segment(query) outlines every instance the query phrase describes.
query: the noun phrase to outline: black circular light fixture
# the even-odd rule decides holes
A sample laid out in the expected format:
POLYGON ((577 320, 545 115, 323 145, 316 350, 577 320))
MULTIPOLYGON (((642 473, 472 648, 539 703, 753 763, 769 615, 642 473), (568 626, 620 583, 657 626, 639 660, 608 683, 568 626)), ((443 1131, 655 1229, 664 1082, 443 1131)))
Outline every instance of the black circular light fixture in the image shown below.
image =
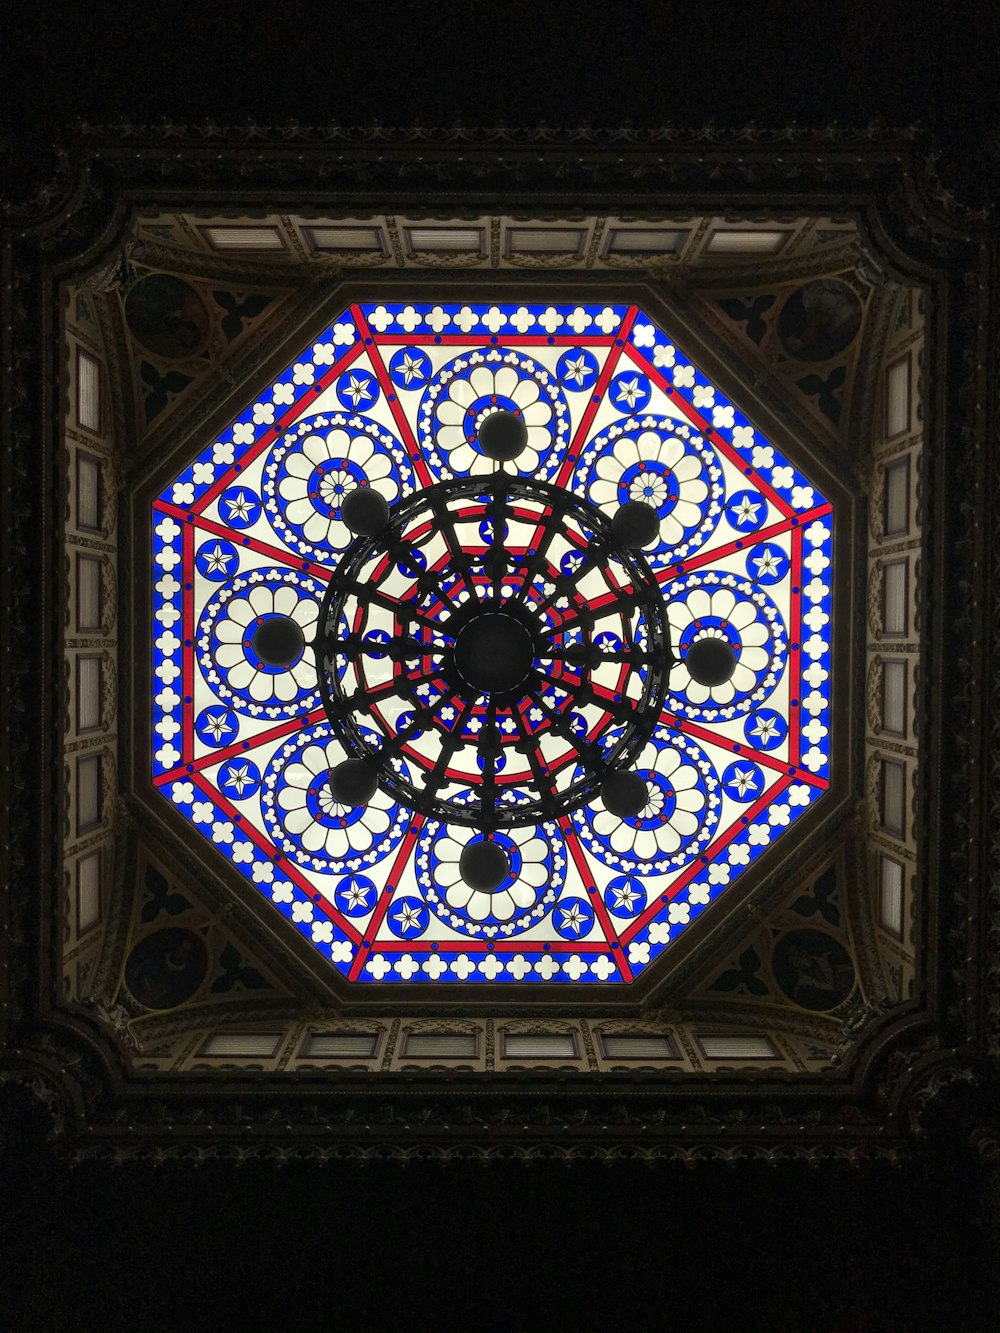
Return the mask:
POLYGON ((510 876, 510 861, 505 851, 496 843, 482 838, 468 842, 462 851, 459 862, 459 870, 463 880, 470 889, 485 893, 494 893, 510 876))
POLYGON ((729 680, 735 670, 737 659, 735 651, 725 639, 713 636, 704 636, 696 639, 688 648, 683 660, 686 667, 693 680, 706 687, 718 686, 729 680))
POLYGON ((347 493, 341 506, 341 518, 350 531, 357 536, 373 536, 384 529, 389 519, 389 506, 383 495, 376 489, 369 487, 359 487, 347 493))
POLYGON ((470 688, 486 693, 508 694, 522 685, 531 672, 535 651, 530 628, 521 617, 509 613, 501 607, 497 610, 484 610, 472 616, 457 633, 454 649, 454 667, 470 688))
MULTIPOLYGON (((534 477, 508 474, 501 465, 492 475, 450 479, 413 494, 391 507, 370 487, 347 494, 340 513, 356 538, 342 555, 324 596, 314 646, 323 706, 347 758, 330 773, 333 799, 354 807, 370 801, 376 789, 425 818, 470 827, 478 832, 462 852, 458 873, 471 889, 494 894, 509 878, 511 861, 492 833, 558 819, 598 799, 622 820, 636 816, 648 802, 648 785, 633 769, 662 712, 674 657, 661 587, 640 550, 659 536, 658 513, 643 502, 628 502, 608 517, 589 501, 534 477)), ((482 422, 478 437, 482 453, 500 463, 516 458, 527 438, 524 422, 516 413, 495 411, 482 422)))
POLYGON ((526 424, 520 415, 501 409, 489 414, 480 427, 478 434, 478 444, 483 454, 494 461, 503 462, 511 461, 518 457, 527 445, 528 433, 526 424))
POLYGON ((251 638, 251 650, 263 665, 280 669, 288 668, 300 659, 305 647, 305 639, 301 627, 290 617, 279 615, 260 620, 253 628, 251 638))
POLYGON ((647 783, 635 772, 622 769, 609 771, 601 786, 601 799, 607 810, 612 814, 624 819, 636 816, 645 806, 649 800, 647 783))
POLYGON ((377 771, 369 761, 363 758, 350 758, 341 762, 331 771, 329 781, 331 794, 338 803, 351 807, 362 807, 367 805, 374 795, 378 785, 377 771))
POLYGON ((659 516, 654 508, 645 502, 630 500, 618 508, 612 519, 612 531, 616 540, 621 546, 631 549, 639 549, 650 545, 659 536, 660 524, 659 516))

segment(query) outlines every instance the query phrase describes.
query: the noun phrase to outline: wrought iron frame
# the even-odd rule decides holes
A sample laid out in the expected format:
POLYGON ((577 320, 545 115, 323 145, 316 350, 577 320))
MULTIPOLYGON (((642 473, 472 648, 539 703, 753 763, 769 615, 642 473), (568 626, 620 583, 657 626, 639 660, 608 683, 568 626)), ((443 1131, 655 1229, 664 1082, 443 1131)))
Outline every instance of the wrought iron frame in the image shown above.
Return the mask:
POLYGON ((356 538, 338 564, 321 607, 315 651, 323 705, 348 754, 368 761, 376 769, 382 789, 409 809, 426 816, 489 831, 556 819, 596 798, 608 773, 632 765, 654 730, 663 708, 672 658, 663 592, 642 553, 617 546, 609 519, 581 497, 534 478, 519 478, 500 470, 491 475, 436 484, 392 508, 387 528, 375 536, 356 538), (471 615, 523 612, 537 661, 561 661, 579 667, 579 680, 534 669, 516 693, 489 693, 476 746, 484 783, 479 801, 463 802, 439 797, 450 759, 463 745, 463 730, 480 697, 454 669, 454 645, 471 615), (611 744, 577 738, 568 720, 572 707, 598 698, 587 677, 592 667, 615 660, 641 678, 641 697, 626 698, 622 680, 618 700, 600 697, 601 710, 622 728, 611 744), (626 577, 597 615, 578 599, 570 622, 561 613, 554 634, 579 625, 584 642, 548 652, 540 617, 560 599, 572 597, 582 576, 613 562, 626 577), (575 750, 582 772, 560 788, 516 706, 526 699, 543 712, 550 728, 575 750), (590 540, 573 572, 551 575, 551 592, 528 606, 528 595, 543 572, 548 549, 567 516, 574 519, 590 540), (497 716, 508 709, 518 728, 518 747, 531 769, 531 781, 519 784, 524 800, 504 800, 504 784, 497 781, 497 716), (435 713, 445 701, 457 705, 458 717, 443 735, 434 764, 418 785, 396 766, 409 741, 434 726, 435 713), (364 656, 388 656, 398 670, 380 690, 344 694, 339 658, 351 665, 364 656), (645 637, 614 652, 602 651, 589 641, 596 621, 638 610, 645 623, 645 637), (342 624, 352 625, 356 609, 373 601, 394 614, 399 629, 386 646, 369 644, 355 631, 341 637, 342 624), (428 534, 443 534, 451 556, 447 570, 423 570, 406 535, 424 514, 428 534), (517 503, 534 505, 535 545, 526 558, 504 548, 504 528, 517 503), (387 569, 402 568, 415 578, 415 599, 400 601, 379 593, 368 573, 384 559, 387 569), (360 717, 394 696, 414 710, 405 728, 391 731, 373 716, 367 737, 360 717), (455 533, 456 519, 470 512, 490 526, 490 542, 473 558, 455 533), (431 706, 420 706, 415 687, 425 680, 445 682, 448 690, 431 706), (542 692, 545 683, 557 686, 565 698, 561 707, 548 704, 542 692), (500 595, 505 578, 520 580, 509 599, 500 595), (420 676, 405 674, 405 664, 420 663, 420 676), (490 590, 483 598, 482 578, 490 590))

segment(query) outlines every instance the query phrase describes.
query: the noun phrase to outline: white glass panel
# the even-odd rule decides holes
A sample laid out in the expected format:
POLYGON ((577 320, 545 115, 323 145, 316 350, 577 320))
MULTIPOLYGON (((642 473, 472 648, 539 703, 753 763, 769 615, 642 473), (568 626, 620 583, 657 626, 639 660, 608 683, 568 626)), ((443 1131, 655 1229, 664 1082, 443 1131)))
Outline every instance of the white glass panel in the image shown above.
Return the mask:
POLYGON ((776 1053, 769 1039, 764 1036, 720 1036, 703 1036, 699 1038, 705 1056, 711 1059, 774 1058, 776 1053))
POLYGON ((887 857, 883 856, 881 862, 880 905, 880 919, 882 925, 897 935, 901 935, 902 923, 903 866, 887 857))
POLYGON ((576 1054, 575 1043, 572 1034, 507 1034, 504 1040, 504 1057, 509 1058, 575 1058, 576 1054))
POLYGON ((409 241, 413 250, 422 251, 477 251, 481 249, 481 231, 475 228, 409 228, 408 233, 409 241))
POLYGON ((788 233, 784 231, 714 231, 705 248, 708 253, 747 254, 774 254, 780 249, 788 233))
POLYGON ((100 494, 100 463, 95 459, 85 454, 78 454, 77 479, 77 523, 79 527, 95 529, 99 526, 100 516, 99 510, 100 494))
POLYGON ((408 1036, 405 1048, 405 1055, 409 1057, 474 1057, 476 1053, 476 1033, 415 1033, 408 1036))
POLYGON ((77 831, 99 824, 101 816, 101 764, 99 756, 89 756, 77 761, 77 831))
POLYGON ((334 1033, 332 1034, 315 1034, 308 1039, 302 1052, 303 1056, 333 1058, 342 1057, 369 1057, 374 1054, 378 1040, 378 1033, 334 1033))
POLYGON ((92 557, 78 556, 77 607, 77 626, 79 630, 100 628, 101 593, 101 561, 92 557))
POLYGON ((325 228, 319 227, 307 230, 313 245, 317 249, 335 249, 382 250, 380 229, 376 227, 333 227, 325 228))
POLYGON ((101 718, 100 707, 101 699, 102 667, 101 659, 94 657, 82 657, 78 659, 77 690, 77 724, 78 730, 94 729, 100 726, 101 718))
POLYGON ((272 1033, 224 1033, 209 1037, 200 1054, 208 1056, 247 1057, 254 1056, 265 1057, 273 1055, 283 1034, 271 1032, 272 1033))
POLYGON ((894 761, 882 760, 882 821, 886 828, 902 834, 904 821, 904 798, 905 766, 894 761))
POLYGON ((629 1059, 643 1058, 656 1059, 673 1059, 677 1057, 670 1038, 664 1035, 607 1034, 601 1038, 606 1057, 629 1059))
POLYGON ((101 852, 97 851, 87 855, 78 862, 77 871, 77 921, 78 931, 82 932, 92 927, 99 920, 100 908, 101 852))
POLYGON ((909 474, 908 461, 904 459, 887 467, 885 471, 885 534, 889 535, 905 532, 908 526, 908 496, 909 474))
POLYGON ((888 368, 886 378, 886 430, 889 437, 903 433, 908 429, 910 418, 910 391, 909 358, 904 358, 888 368))
POLYGON ((906 664, 902 662, 884 662, 883 667, 883 708, 882 725, 885 730, 900 734, 904 733, 906 728, 905 709, 906 664))
POLYGON ((208 227, 206 233, 211 244, 217 249, 253 249, 282 250, 284 247, 280 232, 275 227, 208 227))
POLYGON ((100 364, 94 357, 80 349, 77 360, 77 422, 86 429, 96 433, 100 431, 101 420, 100 403, 100 364))
POLYGON ((643 252, 674 252, 680 249, 688 233, 684 231, 668 231, 649 229, 617 229, 612 231, 608 251, 612 253, 643 252))
POLYGON ((512 228, 509 233, 509 242, 511 251, 538 252, 567 252, 578 253, 585 233, 581 230, 512 228))
POLYGON ((884 631, 888 634, 905 634, 906 627, 907 561, 898 561, 884 567, 884 631))

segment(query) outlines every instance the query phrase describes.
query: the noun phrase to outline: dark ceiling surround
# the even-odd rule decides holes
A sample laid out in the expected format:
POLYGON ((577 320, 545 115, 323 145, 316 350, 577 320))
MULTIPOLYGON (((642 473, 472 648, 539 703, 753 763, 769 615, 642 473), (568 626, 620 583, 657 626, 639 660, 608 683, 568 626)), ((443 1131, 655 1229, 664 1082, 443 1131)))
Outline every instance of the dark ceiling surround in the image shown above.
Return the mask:
MULTIPOLYGON (((707 1158, 899 1159, 908 1153, 931 1108, 951 1107, 952 1131, 969 1135, 985 1158, 1000 1155, 994 1091, 1000 1032, 1000 896, 987 887, 1000 877, 1000 699, 990 685, 1000 618, 1000 546, 994 538, 1000 495, 995 364, 998 323, 995 232, 939 183, 932 147, 913 134, 875 130, 466 131, 219 128, 81 129, 63 159, 61 172, 30 204, 7 210, 4 235, 4 413, 2 468, 0 771, 5 876, 0 1078, 29 1088, 61 1144, 74 1156, 167 1157, 213 1152, 236 1157, 629 1157, 691 1161, 707 1158), (919 989, 904 1005, 863 1007, 845 1021, 846 1059, 819 1073, 721 1071, 678 1080, 671 1073, 551 1075, 532 1070, 482 1078, 405 1070, 377 1076, 300 1071, 290 1080, 251 1070, 153 1075, 126 1063, 108 1014, 62 1003, 58 963, 65 891, 59 849, 66 793, 61 755, 64 697, 61 594, 64 487, 59 284, 85 278, 96 292, 115 283, 135 216, 174 208, 215 219, 264 217, 271 212, 364 217, 389 199, 410 215, 481 213, 503 199, 505 211, 540 219, 594 213, 751 215, 848 214, 884 275, 924 289, 927 299, 927 406, 923 483, 928 537, 922 553, 918 602, 925 640, 920 745, 926 762, 916 804, 921 908, 919 989)), ((752 982, 753 960, 736 960, 752 982)))

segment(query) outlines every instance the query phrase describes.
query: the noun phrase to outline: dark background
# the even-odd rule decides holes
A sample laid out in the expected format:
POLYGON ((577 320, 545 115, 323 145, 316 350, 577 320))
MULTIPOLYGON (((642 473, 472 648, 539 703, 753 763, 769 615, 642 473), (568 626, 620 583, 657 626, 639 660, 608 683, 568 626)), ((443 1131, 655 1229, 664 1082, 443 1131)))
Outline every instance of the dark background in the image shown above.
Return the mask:
POLYGON ((595 125, 808 124, 926 124, 970 190, 992 188, 1000 160, 1000 112, 997 101, 1000 7, 992 0, 680 0, 350 0, 209 2, 34 0, 7 17, 3 77, 3 146, 9 160, 5 193, 32 169, 45 170, 50 142, 60 125, 78 116, 100 124, 114 119, 278 123, 283 121, 443 125, 595 125))
MULTIPOLYGON (((37 1330, 542 1329, 794 1330, 798 1333, 953 1333, 1000 1328, 998 1182, 964 1145, 960 1114, 944 1114, 908 1167, 703 1166, 696 1169, 621 1165, 233 1167, 225 1164, 69 1168, 51 1154, 30 1104, 15 1096, 0 1102, 0 1329, 37 1330)), ((971 201, 994 198, 1000 160, 998 4, 694 0, 686 4, 641 2, 390 3, 90 5, 38 0, 6 25, 0 140, 1 194, 25 195, 52 170, 51 142, 76 117, 90 120, 343 123, 508 125, 807 124, 923 124, 942 152, 942 170, 971 201)))
POLYGON ((226 1162, 68 1166, 51 1157, 28 1102, 0 1097, 6 1152, 0 1147, 0 1327, 5 1330, 187 1332, 317 1330, 467 1330, 485 1333, 542 1333, 546 1330, 663 1330, 684 1333, 996 1333, 1000 1303, 997 1182, 963 1145, 960 1102, 939 1107, 927 1142, 906 1167, 745 1163, 642 1166, 634 1163, 504 1164, 233 1165, 226 1162))

